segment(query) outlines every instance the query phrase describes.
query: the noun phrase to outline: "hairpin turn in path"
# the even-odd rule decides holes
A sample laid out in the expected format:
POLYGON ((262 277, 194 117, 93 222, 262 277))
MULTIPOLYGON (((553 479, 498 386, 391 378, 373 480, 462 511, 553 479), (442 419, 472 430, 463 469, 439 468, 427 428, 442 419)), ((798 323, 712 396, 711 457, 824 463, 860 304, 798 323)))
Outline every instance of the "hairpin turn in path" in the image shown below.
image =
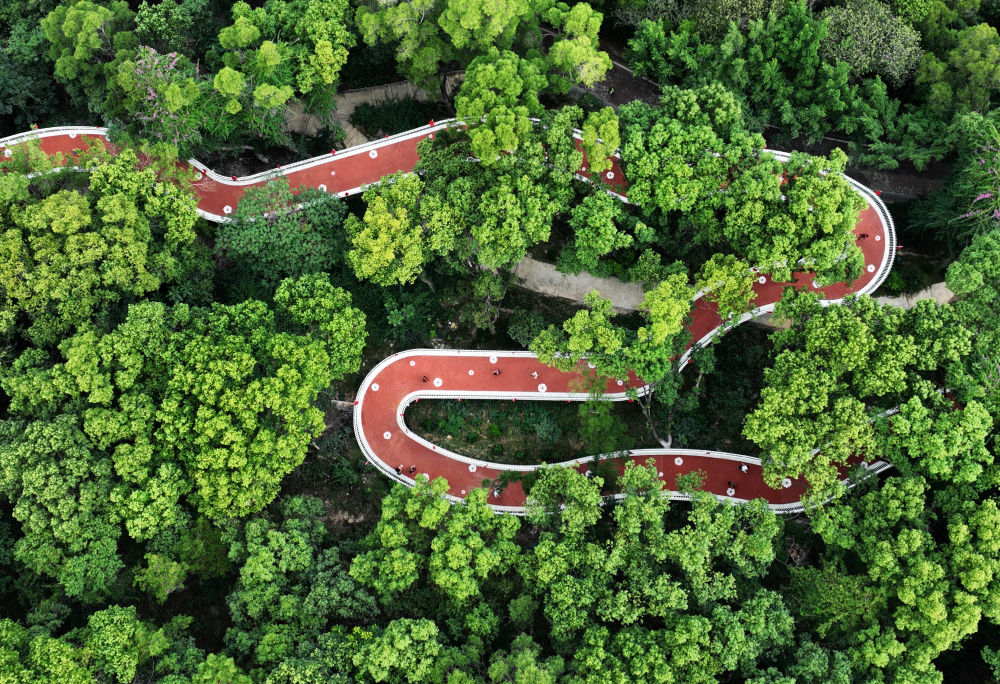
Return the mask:
MULTIPOLYGON (((393 355, 374 366, 358 389, 354 410, 355 435, 366 458, 386 476, 410 486, 417 475, 444 476, 449 482, 448 498, 457 502, 485 480, 496 480, 503 472, 530 471, 536 467, 508 465, 469 458, 430 443, 410 431, 403 420, 406 406, 421 398, 572 401, 588 400, 589 394, 571 391, 570 384, 576 373, 563 373, 540 363, 531 352, 460 350, 410 350, 393 355)), ((341 196, 355 195, 390 173, 412 170, 418 160, 416 143, 458 122, 448 120, 243 178, 223 177, 196 160, 187 161, 199 174, 193 187, 199 199, 198 212, 210 221, 226 221, 247 188, 260 185, 280 175, 287 176, 292 186, 306 185, 341 196)), ((840 303, 847 295, 871 293, 887 278, 892 266, 897 241, 891 216, 875 192, 847 177, 854 190, 867 202, 854 231, 866 262, 860 279, 816 289, 811 273, 796 273, 792 283, 776 283, 762 273, 754 287, 753 310, 726 324, 717 316, 717 307, 696 294, 690 326, 693 343, 680 359, 679 370, 687 364, 693 349, 708 342, 715 334, 774 309, 787 285, 819 292, 825 305, 840 303)), ((625 453, 593 456, 552 465, 571 465, 585 472, 595 459, 616 458, 619 469, 628 459, 643 464, 651 460, 669 488, 677 476, 697 469, 706 472, 704 487, 719 498, 738 502, 760 497, 766 499, 773 510, 784 513, 801 512, 805 481, 786 481, 778 491, 763 484, 759 459, 743 455, 692 449, 637 449, 625 453), (740 472, 738 465, 747 464, 747 473, 740 472), (736 484, 735 494, 729 495, 731 483, 736 484)), ((91 127, 63 127, 36 130, 0 139, 0 147, 8 157, 12 145, 37 137, 45 153, 70 155, 86 136, 106 141, 106 129, 91 127)), ((526 501, 525 493, 517 481, 489 496, 490 505, 499 512, 524 513, 526 501)), ((608 380, 606 399, 627 401, 627 386, 644 393, 642 382, 633 376, 626 381, 608 380)), ((616 156, 605 180, 617 196, 626 202, 627 184, 616 156)), ((888 463, 862 464, 875 473, 889 467, 888 463)), ((782 162, 788 159, 788 153, 768 151, 782 162)), ((586 180, 586 159, 578 174, 586 180)), ((681 492, 669 491, 670 497, 685 498, 681 492)))

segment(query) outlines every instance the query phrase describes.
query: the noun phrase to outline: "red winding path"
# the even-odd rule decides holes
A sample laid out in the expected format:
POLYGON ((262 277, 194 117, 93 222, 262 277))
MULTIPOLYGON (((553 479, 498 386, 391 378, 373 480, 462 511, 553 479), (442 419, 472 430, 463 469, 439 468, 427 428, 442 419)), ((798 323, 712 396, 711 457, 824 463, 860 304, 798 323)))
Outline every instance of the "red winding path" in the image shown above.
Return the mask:
MULTIPOLYGON (((407 404, 420 398, 581 401, 590 396, 570 389, 576 373, 563 373, 539 363, 531 352, 498 352, 467 350, 409 350, 384 360, 372 369, 358 389, 354 420, 355 434, 367 459, 391 478, 412 486, 409 469, 415 465, 415 475, 444 476, 450 484, 449 498, 459 500, 486 479, 495 480, 504 471, 526 471, 535 467, 491 463, 454 454, 411 433, 402 419, 407 404)), ((236 207, 246 188, 261 185, 279 175, 288 176, 291 186, 306 185, 344 196, 356 194, 392 172, 412 170, 417 161, 416 143, 455 122, 446 121, 348 149, 288 165, 271 171, 237 179, 221 176, 194 159, 187 162, 201 173, 193 188, 199 198, 198 211, 209 220, 222 221, 236 207)), ((669 489, 677 476, 697 469, 706 472, 705 489, 722 499, 738 501, 764 497, 778 513, 803 510, 799 500, 807 485, 801 481, 787 482, 783 489, 773 490, 762 481, 759 459, 735 454, 687 449, 642 449, 619 456, 618 469, 628 458, 644 464, 651 458, 669 489), (736 483, 734 495, 727 495, 727 482, 736 483), (748 464, 748 474, 738 471, 738 463, 748 464)), ((872 293, 888 275, 892 265, 896 241, 891 217, 876 193, 848 178, 855 190, 868 202, 854 231, 864 254, 866 270, 851 286, 841 282, 819 290, 812 285, 812 273, 796 273, 793 283, 777 283, 763 275, 755 288, 754 309, 727 328, 773 309, 787 284, 820 292, 825 304, 837 303, 849 294, 872 293)), ((0 139, 0 150, 9 157, 11 146, 36 137, 47 154, 62 153, 71 161, 73 149, 86 147, 81 137, 92 136, 106 143, 106 128, 64 127, 38 130, 0 139)), ((723 327, 715 306, 698 295, 694 304, 689 328, 696 347, 706 342, 723 327)), ((523 513, 526 495, 516 481, 488 498, 495 510, 523 513)), ((616 157, 608 181, 623 200, 627 187, 616 157)), ((606 398, 618 401, 627 399, 625 385, 609 379, 606 398)), ((568 462, 584 472, 595 456, 568 462)), ((642 383, 632 376, 628 383, 642 392, 642 383)), ((876 472, 889 466, 881 462, 867 466, 876 472)), ((682 356, 680 368, 687 364, 691 348, 682 356)), ((786 153, 770 152, 780 159, 787 159, 786 153)), ((586 162, 579 172, 585 178, 586 162)))

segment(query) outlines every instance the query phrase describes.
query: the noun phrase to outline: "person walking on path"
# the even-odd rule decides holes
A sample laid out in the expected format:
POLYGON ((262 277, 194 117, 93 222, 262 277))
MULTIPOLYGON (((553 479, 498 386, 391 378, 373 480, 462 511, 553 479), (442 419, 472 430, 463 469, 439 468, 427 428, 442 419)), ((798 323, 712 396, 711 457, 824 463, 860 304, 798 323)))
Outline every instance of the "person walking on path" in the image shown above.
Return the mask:
POLYGON ((398 465, 396 468, 396 472, 401 475, 402 473, 403 467, 402 465, 398 465))
POLYGON ((739 470, 744 474, 748 473, 748 468, 747 464, 743 463, 742 462, 739 466, 739 470))
POLYGON ((536 371, 532 371, 534 372, 530 373, 531 376, 536 379, 538 378, 540 374, 536 371))
POLYGON ((424 376, 422 376, 422 382, 424 383, 428 382, 428 379, 426 375, 424 376))
POLYGON ((492 373, 494 376, 498 376, 501 374, 501 370, 499 369, 495 369, 497 370, 492 371, 492 373))
POLYGON ((409 469, 409 474, 412 475, 414 474, 416 470, 416 466, 415 465, 411 465, 411 466, 409 469))

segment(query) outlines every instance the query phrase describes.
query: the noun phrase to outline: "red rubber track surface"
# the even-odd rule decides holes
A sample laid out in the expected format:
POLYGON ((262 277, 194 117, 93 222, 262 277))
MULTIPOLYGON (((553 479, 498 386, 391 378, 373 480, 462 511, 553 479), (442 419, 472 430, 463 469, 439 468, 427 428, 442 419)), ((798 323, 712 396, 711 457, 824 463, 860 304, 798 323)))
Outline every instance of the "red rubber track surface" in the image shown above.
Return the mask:
MULTIPOLYGON (((465 350, 411 350, 382 361, 370 372, 359 389, 355 408, 355 433, 367 459, 388 476, 409 485, 418 473, 449 480, 449 498, 459 500, 486 480, 494 480, 504 471, 525 471, 534 467, 502 465, 468 458, 422 440, 406 428, 403 416, 407 404, 420 398, 577 401, 589 399, 588 393, 573 391, 581 373, 563 373, 538 362, 530 352, 497 352, 465 350)), ((345 196, 360 193, 363 187, 397 171, 412 171, 418 159, 417 142, 456 122, 447 121, 237 180, 221 176, 193 159, 188 162, 201 176, 192 186, 199 199, 198 211, 210 220, 225 221, 248 188, 258 186, 279 175, 287 176, 293 189, 301 184, 345 196)), ((678 475, 697 470, 705 474, 704 488, 720 498, 737 501, 764 497, 776 512, 802 511, 800 499, 808 484, 797 480, 776 491, 763 482, 759 459, 735 454, 687 449, 646 449, 615 455, 619 472, 626 461, 653 462, 669 490, 678 475), (734 496, 726 494, 730 481, 736 485, 734 496), (739 472, 738 462, 748 464, 748 473, 739 472)), ((851 180, 852 185, 868 202, 855 229, 867 268, 854 283, 838 283, 819 290, 813 286, 813 273, 796 273, 791 283, 778 283, 763 275, 755 286, 754 309, 731 326, 772 309, 787 285, 820 292, 825 303, 835 303, 850 294, 874 291, 890 271, 896 242, 890 215, 874 193, 851 180)), ((0 150, 29 138, 38 138, 47 154, 62 152, 72 164, 74 149, 84 148, 83 135, 94 137, 113 150, 102 129, 83 127, 40 130, 0 139, 0 150)), ((696 346, 723 329, 715 304, 697 297, 688 329, 696 346)), ((498 511, 522 513, 527 500, 519 482, 489 495, 490 504, 498 511)), ((628 190, 617 156, 603 181, 623 200, 628 190)), ((623 385, 608 379, 607 399, 626 400, 625 384, 643 392, 643 383, 633 376, 623 385)), ((595 456, 567 463, 585 472, 595 456)), ((889 466, 880 462, 867 466, 875 472, 889 466)), ((681 367, 687 363, 690 348, 681 359, 681 367)), ((586 159, 578 175, 586 177, 586 159)))

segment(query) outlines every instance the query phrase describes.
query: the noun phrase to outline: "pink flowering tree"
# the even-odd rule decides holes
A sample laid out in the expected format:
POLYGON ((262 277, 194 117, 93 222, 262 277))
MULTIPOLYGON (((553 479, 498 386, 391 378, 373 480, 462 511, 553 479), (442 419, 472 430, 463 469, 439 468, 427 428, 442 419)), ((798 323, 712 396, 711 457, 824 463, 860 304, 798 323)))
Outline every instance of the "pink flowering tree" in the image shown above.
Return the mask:
POLYGON ((983 117, 975 141, 975 145, 970 158, 960 174, 960 183, 969 203, 966 211, 956 220, 977 234, 1000 228, 1000 135, 993 120, 983 117))
POLYGON ((182 157, 193 153, 202 140, 201 130, 205 127, 208 111, 205 105, 205 86, 198 80, 195 67, 188 59, 176 53, 163 54, 148 46, 140 46, 133 59, 123 62, 117 71, 115 83, 119 91, 124 127, 128 133, 147 141, 168 143, 177 147, 182 157))

